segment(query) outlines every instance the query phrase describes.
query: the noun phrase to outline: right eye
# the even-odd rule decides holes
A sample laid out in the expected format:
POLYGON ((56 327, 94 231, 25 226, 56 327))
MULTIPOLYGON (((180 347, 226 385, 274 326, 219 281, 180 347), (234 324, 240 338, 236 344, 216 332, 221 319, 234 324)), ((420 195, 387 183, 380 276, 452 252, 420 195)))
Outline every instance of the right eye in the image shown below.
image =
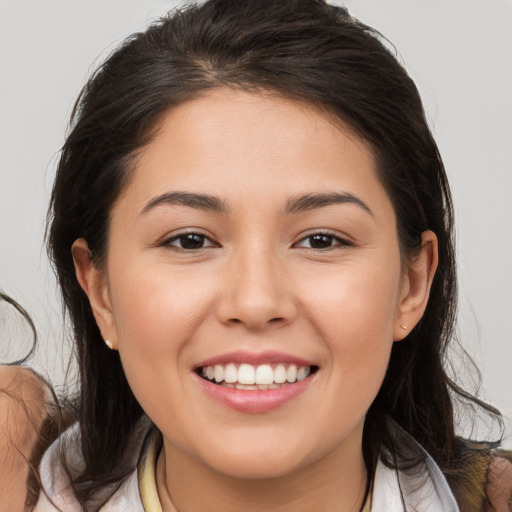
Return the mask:
POLYGON ((185 233, 181 233, 170 238, 165 241, 162 245, 183 250, 191 251, 195 250, 199 250, 208 247, 212 247, 216 246, 207 236, 201 233, 189 232, 185 233))
POLYGON ((322 250, 337 249, 341 249, 353 246, 351 242, 347 240, 328 232, 316 232, 318 233, 313 233, 305 237, 295 244, 296 247, 306 248, 320 251, 322 250))

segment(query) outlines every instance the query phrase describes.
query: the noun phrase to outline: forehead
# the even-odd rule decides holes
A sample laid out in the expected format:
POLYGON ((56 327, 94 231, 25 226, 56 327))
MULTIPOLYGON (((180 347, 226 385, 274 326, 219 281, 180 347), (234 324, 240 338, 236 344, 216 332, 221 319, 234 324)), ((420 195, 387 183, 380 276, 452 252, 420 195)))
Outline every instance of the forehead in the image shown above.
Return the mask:
POLYGON ((276 196, 278 190, 284 196, 313 192, 320 193, 340 189, 360 195, 375 195, 383 199, 388 198, 376 174, 374 155, 368 144, 347 127, 313 105, 288 99, 269 93, 251 93, 229 89, 216 89, 200 97, 183 103, 165 113, 160 120, 152 140, 139 155, 129 184, 124 194, 142 202, 153 196, 175 190, 192 191, 223 196, 232 196, 230 200, 250 201, 256 198, 262 203, 276 196))

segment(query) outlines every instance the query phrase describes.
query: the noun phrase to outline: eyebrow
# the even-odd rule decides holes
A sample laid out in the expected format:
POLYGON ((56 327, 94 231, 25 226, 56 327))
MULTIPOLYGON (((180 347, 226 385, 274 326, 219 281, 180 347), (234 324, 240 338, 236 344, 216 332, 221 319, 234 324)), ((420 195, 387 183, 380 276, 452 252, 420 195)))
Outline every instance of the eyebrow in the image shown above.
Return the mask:
POLYGON ((353 194, 346 192, 332 192, 330 193, 306 194, 289 199, 285 208, 285 213, 293 214, 302 212, 335 204, 351 203, 360 207, 374 217, 373 213, 366 203, 353 194))
POLYGON ((159 195, 154 198, 145 206, 141 212, 141 215, 145 214, 156 207, 163 204, 172 205, 182 205, 206 211, 220 213, 226 213, 228 209, 224 201, 214 196, 203 194, 176 191, 159 195))
MULTIPOLYGON (((155 197, 142 209, 141 215, 145 214, 156 207, 164 204, 171 205, 182 205, 210 212, 221 213, 227 213, 229 209, 224 201, 218 197, 206 194, 202 194, 176 191, 162 194, 155 197)), ((373 212, 363 201, 353 194, 346 192, 332 192, 328 193, 310 193, 291 198, 287 202, 285 209, 285 213, 290 214, 294 214, 335 204, 351 203, 360 207, 373 216, 373 212)))

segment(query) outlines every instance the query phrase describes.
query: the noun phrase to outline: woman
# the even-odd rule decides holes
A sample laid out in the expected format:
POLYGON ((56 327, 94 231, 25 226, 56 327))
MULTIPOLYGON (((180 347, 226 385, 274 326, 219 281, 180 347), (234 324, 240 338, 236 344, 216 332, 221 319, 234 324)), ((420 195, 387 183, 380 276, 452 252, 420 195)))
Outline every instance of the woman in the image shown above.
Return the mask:
POLYGON ((486 503, 484 488, 491 457, 490 446, 471 446, 455 437, 452 399, 458 395, 493 414, 498 413, 454 385, 443 369, 443 359, 453 328, 456 293, 450 192, 439 153, 426 124, 418 92, 409 77, 372 31, 341 10, 318 2, 238 2, 218 0, 177 13, 129 39, 92 77, 77 102, 71 132, 63 149, 52 196, 48 244, 75 332, 81 383, 76 425, 50 447, 41 463, 42 490, 35 510, 269 510, 480 510, 486 503))

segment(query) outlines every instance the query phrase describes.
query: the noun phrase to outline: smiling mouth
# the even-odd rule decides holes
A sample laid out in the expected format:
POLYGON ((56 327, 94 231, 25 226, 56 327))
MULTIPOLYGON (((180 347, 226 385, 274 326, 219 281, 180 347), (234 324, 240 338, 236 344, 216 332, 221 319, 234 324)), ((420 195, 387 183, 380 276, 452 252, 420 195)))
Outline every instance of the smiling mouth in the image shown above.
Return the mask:
POLYGON ((318 371, 318 366, 304 366, 293 364, 269 364, 253 365, 245 363, 240 364, 228 363, 199 367, 196 371, 201 378, 217 385, 234 389, 251 390, 261 390, 276 389, 299 382, 318 371))

